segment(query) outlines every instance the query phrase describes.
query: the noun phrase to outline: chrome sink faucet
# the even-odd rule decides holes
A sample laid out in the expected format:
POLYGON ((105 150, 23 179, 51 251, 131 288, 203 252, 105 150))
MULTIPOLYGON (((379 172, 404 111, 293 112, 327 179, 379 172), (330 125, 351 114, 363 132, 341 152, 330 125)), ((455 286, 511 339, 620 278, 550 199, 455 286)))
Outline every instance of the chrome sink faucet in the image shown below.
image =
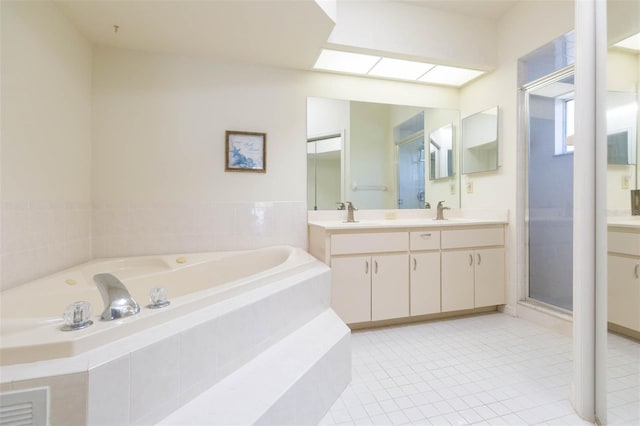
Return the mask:
POLYGON ((354 207, 351 201, 347 201, 345 202, 347 209, 347 218, 346 222, 352 223, 357 221, 354 218, 354 211, 358 210, 358 209, 354 207))
POLYGON ((99 290, 103 300, 105 307, 100 319, 104 321, 109 321, 120 318, 134 315, 140 312, 140 307, 137 302, 133 299, 124 284, 116 277, 109 273, 98 273, 93 278, 99 290))
POLYGON ((446 210, 451 209, 448 207, 444 207, 443 205, 444 201, 439 201, 437 205, 437 213, 435 221, 436 220, 446 220, 443 215, 443 211, 446 210))

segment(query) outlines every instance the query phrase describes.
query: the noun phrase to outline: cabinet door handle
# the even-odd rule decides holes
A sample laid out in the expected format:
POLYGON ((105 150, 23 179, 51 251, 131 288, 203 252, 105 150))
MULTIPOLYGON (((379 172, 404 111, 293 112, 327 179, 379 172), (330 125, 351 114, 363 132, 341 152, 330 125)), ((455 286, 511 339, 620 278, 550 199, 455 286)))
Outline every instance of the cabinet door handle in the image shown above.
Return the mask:
POLYGON ((374 261, 374 269, 375 267, 374 271, 377 275, 378 272, 378 262, 376 261, 374 261))
POLYGON ((473 265, 473 255, 471 254, 469 254, 469 266, 473 265))
POLYGON ((634 274, 636 279, 640 278, 640 264, 636 264, 634 270, 634 274))
POLYGON ((417 268, 417 260, 414 256, 413 261, 413 270, 415 271, 417 268))
POLYGON ((426 239, 431 237, 433 235, 430 233, 424 233, 420 235, 422 237, 420 238, 426 239))
POLYGON ((365 274, 368 275, 369 271, 369 262, 367 261, 365 261, 365 274))
POLYGON ((481 263, 481 256, 479 252, 477 255, 477 264, 480 265, 481 263))

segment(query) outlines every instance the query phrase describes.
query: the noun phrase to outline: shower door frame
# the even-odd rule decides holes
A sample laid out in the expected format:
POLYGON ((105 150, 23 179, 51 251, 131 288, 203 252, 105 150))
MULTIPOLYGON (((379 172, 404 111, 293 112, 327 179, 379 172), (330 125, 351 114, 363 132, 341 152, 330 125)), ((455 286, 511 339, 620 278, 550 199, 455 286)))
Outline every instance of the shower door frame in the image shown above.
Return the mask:
POLYGON ((519 125, 518 140, 518 173, 517 180, 520 184, 520 190, 517 199, 516 219, 520 230, 517 236, 518 276, 520 280, 517 297, 518 302, 526 302, 542 306, 551 311, 564 315, 572 315, 572 311, 534 299, 529 297, 530 289, 530 283, 529 244, 530 240, 529 229, 529 146, 530 142, 529 121, 529 93, 535 90, 571 76, 575 76, 575 65, 571 64, 524 85, 518 89, 518 117, 519 125))

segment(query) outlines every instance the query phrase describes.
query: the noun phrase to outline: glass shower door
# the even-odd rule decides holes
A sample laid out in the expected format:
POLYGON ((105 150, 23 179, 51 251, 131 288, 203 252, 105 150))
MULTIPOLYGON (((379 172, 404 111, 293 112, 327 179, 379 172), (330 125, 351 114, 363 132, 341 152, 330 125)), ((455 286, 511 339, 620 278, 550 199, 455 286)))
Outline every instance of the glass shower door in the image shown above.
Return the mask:
POLYGON ((528 111, 528 231, 529 275, 528 298, 567 310, 573 309, 573 125, 573 75, 565 73, 558 77, 527 91, 528 111))

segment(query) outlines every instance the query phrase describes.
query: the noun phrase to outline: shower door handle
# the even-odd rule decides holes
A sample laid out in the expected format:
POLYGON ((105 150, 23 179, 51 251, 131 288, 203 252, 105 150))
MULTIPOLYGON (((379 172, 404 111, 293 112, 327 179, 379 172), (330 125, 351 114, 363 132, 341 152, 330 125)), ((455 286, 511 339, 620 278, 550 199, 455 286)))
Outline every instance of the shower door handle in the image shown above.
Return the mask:
POLYGON ((640 278, 640 264, 636 264, 634 270, 634 274, 636 279, 640 278))

